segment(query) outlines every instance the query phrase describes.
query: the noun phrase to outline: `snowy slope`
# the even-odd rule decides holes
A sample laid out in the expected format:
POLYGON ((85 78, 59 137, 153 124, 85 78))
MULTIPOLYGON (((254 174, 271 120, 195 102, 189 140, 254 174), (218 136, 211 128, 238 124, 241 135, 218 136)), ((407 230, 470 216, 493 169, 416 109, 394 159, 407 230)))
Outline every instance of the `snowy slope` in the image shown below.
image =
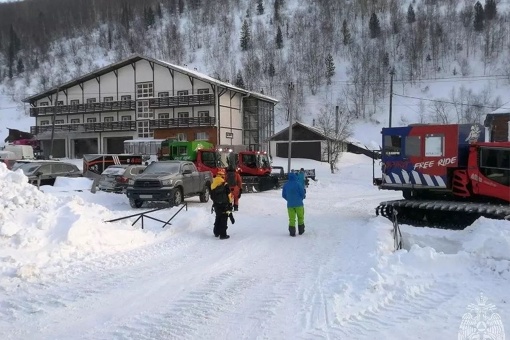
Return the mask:
MULTIPOLYGON (((170 226, 162 229, 160 223, 148 222, 144 230, 128 221, 108 223, 102 221, 141 211, 132 209, 123 195, 72 191, 72 181, 68 183, 68 191, 43 188, 47 193, 34 191, 18 174, 0 172, 0 204, 10 208, 0 214, 0 331, 3 339, 390 339, 398 338, 443 339, 456 337, 469 304, 476 304, 480 293, 484 294, 500 316, 506 329, 510 329, 508 294, 510 275, 510 222, 481 219, 465 231, 449 231, 402 226, 407 250, 394 251, 390 222, 373 214, 378 201, 399 197, 397 193, 378 191, 371 185, 372 161, 364 156, 344 154, 338 174, 330 175, 327 165, 307 160, 293 159, 292 167, 316 168, 318 181, 310 184, 305 202, 306 234, 292 238, 288 236, 285 204, 279 190, 243 195, 235 225, 229 227, 230 240, 217 240, 212 234, 213 217, 209 205, 190 198, 188 209, 177 215, 170 226), (25 202, 7 203, 6 197, 12 190, 34 198, 25 202)), ((154 216, 166 220, 173 215, 175 209, 158 211, 154 216)), ((286 159, 275 159, 276 165, 286 166, 286 159)))

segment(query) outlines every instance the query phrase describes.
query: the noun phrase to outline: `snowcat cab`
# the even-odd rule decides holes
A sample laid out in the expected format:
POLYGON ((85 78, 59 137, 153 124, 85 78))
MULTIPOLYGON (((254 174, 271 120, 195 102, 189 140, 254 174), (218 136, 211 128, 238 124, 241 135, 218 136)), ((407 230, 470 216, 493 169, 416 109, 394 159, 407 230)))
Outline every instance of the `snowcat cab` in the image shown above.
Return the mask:
POLYGON ((507 179, 510 173, 508 161, 510 150, 510 142, 484 143, 484 127, 478 124, 453 124, 449 125, 412 125, 405 127, 382 128, 382 178, 374 178, 374 182, 380 189, 402 191, 404 200, 383 202, 376 208, 376 213, 392 219, 397 211, 399 221, 413 225, 444 226, 449 227, 456 226, 465 227, 481 216, 496 218, 510 218, 510 190, 507 179))

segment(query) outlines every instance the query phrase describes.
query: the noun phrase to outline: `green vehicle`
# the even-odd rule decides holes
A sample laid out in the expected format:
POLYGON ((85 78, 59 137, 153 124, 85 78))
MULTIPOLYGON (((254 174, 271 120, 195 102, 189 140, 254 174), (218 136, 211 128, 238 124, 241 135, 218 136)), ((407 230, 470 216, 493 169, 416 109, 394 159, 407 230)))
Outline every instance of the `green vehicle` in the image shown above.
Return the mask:
POLYGON ((200 172, 207 171, 211 171, 214 177, 218 170, 226 167, 222 160, 220 152, 216 149, 212 143, 205 141, 177 141, 173 139, 167 139, 161 143, 161 148, 158 155, 158 160, 184 160, 193 162, 200 172))

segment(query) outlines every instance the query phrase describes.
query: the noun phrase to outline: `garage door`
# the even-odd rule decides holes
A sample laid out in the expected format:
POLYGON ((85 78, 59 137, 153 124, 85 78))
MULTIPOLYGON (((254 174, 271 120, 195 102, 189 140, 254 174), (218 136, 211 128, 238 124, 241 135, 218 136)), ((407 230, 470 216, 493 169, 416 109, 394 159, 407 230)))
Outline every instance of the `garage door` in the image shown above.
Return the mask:
MULTIPOLYGON (((317 141, 315 142, 296 142, 292 143, 292 158, 300 158, 311 159, 319 161, 321 160, 321 142, 317 141)), ((277 143, 276 148, 276 156, 286 158, 288 157, 288 143, 277 143)))

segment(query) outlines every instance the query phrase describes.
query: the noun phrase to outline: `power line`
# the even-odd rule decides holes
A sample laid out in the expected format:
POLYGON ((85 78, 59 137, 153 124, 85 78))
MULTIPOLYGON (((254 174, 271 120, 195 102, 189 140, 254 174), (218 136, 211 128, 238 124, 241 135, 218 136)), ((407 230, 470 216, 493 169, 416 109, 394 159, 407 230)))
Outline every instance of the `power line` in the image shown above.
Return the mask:
POLYGON ((401 97, 426 101, 442 103, 450 104, 454 105, 471 106, 475 107, 484 108, 495 109, 502 108, 504 107, 499 107, 491 106, 476 104, 470 104, 441 100, 437 100, 425 98, 416 97, 403 95, 397 94, 394 93, 393 95, 401 97))

